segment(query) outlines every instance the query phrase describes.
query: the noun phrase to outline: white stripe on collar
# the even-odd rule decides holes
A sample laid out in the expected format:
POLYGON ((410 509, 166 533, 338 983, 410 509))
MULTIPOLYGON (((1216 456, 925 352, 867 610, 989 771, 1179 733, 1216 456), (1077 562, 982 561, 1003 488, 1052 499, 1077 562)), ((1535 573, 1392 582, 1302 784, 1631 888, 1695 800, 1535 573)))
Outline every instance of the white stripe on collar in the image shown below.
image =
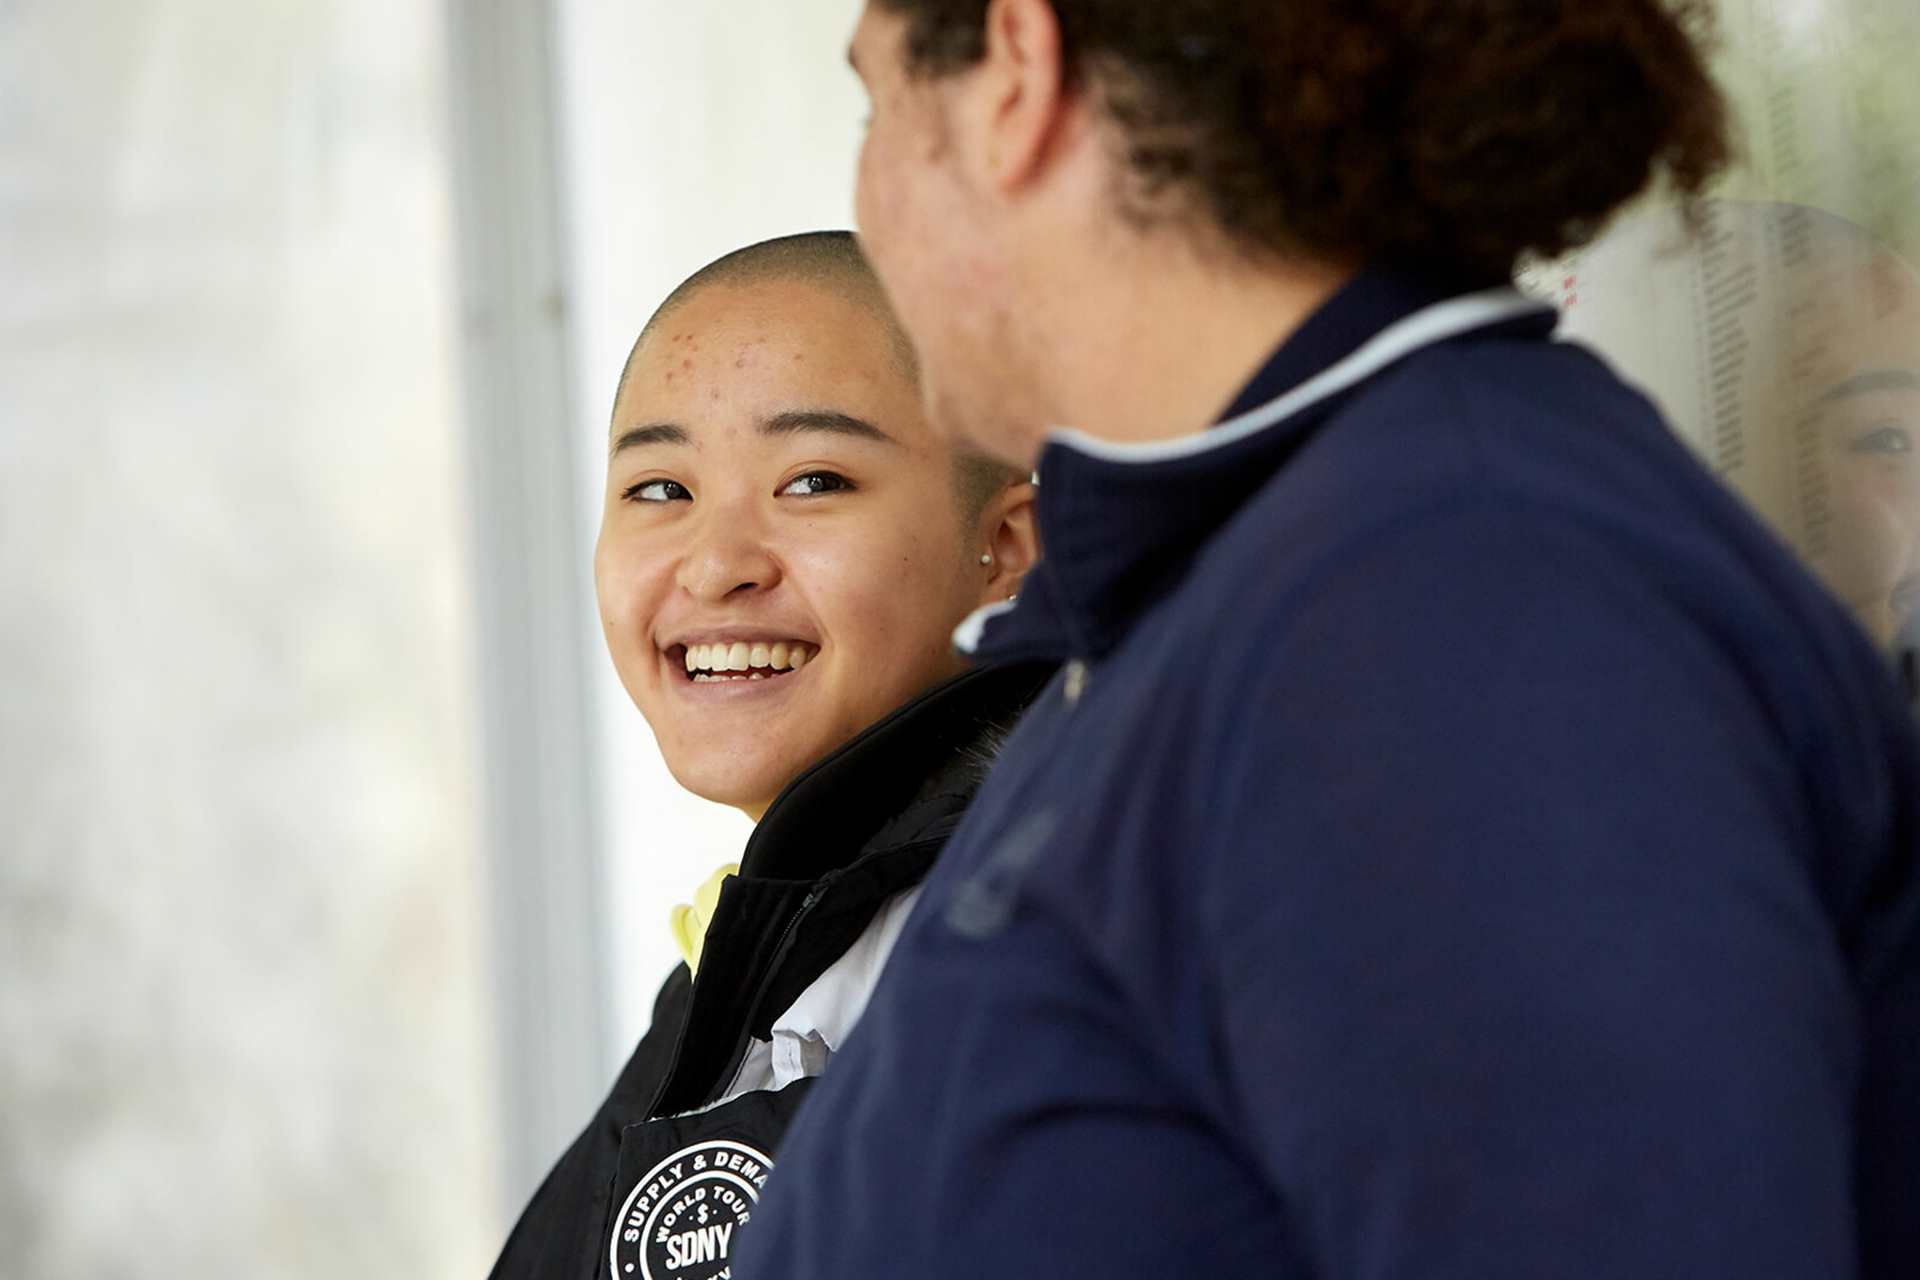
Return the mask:
POLYGON ((1345 391, 1421 349, 1470 332, 1551 308, 1509 286, 1457 297, 1423 309, 1382 330, 1353 353, 1280 397, 1199 433, 1146 443, 1116 443, 1064 426, 1049 433, 1047 440, 1096 458, 1121 463, 1152 463, 1194 456, 1230 445, 1295 415, 1314 404, 1345 391))
POLYGON ((977 651, 986 626, 992 619, 1011 612, 1017 607, 1014 601, 1001 601, 980 608, 963 620, 953 633, 953 644, 960 653, 971 655, 977 651))
MULTIPOLYGON (((1347 390, 1419 350, 1475 330, 1494 326, 1525 315, 1551 311, 1550 307, 1507 286, 1446 300, 1417 312, 1380 331, 1350 355, 1281 396, 1202 432, 1169 440, 1129 444, 1106 441, 1070 428, 1058 428, 1047 439, 1086 455, 1114 462, 1145 464, 1193 456, 1229 445, 1292 417, 1312 405, 1347 390)), ((987 624, 1017 607, 1010 601, 985 606, 967 617, 953 633, 953 642, 959 653, 976 654, 987 624)))

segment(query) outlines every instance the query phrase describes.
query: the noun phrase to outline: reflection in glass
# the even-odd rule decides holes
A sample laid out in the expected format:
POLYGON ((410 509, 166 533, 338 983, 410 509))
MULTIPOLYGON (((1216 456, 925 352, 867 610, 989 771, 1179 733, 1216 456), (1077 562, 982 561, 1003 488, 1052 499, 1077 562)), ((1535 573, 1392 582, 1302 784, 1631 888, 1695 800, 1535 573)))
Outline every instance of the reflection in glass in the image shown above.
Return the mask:
POLYGON ((1645 210, 1549 278, 1564 308, 1563 336, 1589 342, 1659 402, 1678 431, 1796 549, 1881 647, 1896 653, 1920 609, 1920 281, 1920 272, 1862 228, 1833 214, 1793 204, 1718 201, 1708 206, 1703 232, 1691 238, 1669 210, 1645 210))
POLYGON ((1741 159, 1708 209, 1703 235, 1693 236, 1657 196, 1580 254, 1529 271, 1523 283, 1562 306, 1563 335, 1591 345, 1656 400, 1679 434, 1790 543, 1896 661, 1912 666, 1920 630, 1920 464, 1914 452, 1920 421, 1920 191, 1920 80, 1911 70, 1920 41, 1920 5, 1900 0, 1722 0, 1717 72, 1729 92, 1741 159))

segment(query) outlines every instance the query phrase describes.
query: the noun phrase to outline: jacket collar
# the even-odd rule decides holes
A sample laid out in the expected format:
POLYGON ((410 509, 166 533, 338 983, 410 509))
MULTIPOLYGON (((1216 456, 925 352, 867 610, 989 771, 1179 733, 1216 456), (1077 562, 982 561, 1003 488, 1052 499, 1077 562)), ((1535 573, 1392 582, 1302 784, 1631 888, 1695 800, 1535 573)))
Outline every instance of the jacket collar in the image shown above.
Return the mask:
POLYGON ((944 683, 883 718, 794 779, 761 818, 741 858, 745 877, 808 881, 841 869, 874 843, 903 844, 946 836, 991 762, 984 746, 976 759, 973 752, 991 732, 1008 730, 1051 673, 1051 666, 1020 664, 979 668, 944 683))
POLYGON ((1414 352, 1470 333, 1515 330, 1546 336, 1554 328, 1555 312, 1509 287, 1463 294, 1404 273, 1373 269, 1354 278, 1295 331, 1264 364, 1210 431, 1146 444, 1115 444, 1066 428, 1051 433, 1040 456, 1039 524, 1046 555, 1024 584, 1018 603, 991 606, 971 616, 954 634, 957 648, 987 660, 1097 658, 1116 645, 1138 615, 1173 588, 1205 542, 1260 490, 1348 394, 1414 352))

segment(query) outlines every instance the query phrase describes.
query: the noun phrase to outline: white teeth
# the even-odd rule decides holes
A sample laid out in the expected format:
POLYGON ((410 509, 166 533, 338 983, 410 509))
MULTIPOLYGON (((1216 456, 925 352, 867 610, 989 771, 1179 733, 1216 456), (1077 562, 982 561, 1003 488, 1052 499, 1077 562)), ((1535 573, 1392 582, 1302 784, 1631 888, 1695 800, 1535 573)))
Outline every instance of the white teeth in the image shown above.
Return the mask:
POLYGON ((695 682, 712 682, 733 679, 763 678, 770 674, 803 668, 818 651, 803 642, 787 641, 768 642, 763 641, 686 645, 684 656, 686 670, 695 682))

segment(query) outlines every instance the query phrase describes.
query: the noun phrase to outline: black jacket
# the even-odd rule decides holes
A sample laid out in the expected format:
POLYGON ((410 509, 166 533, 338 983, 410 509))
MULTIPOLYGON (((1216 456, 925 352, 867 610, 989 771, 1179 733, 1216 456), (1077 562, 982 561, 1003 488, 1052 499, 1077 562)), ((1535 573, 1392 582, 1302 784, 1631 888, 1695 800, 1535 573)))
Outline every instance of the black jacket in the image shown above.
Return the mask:
POLYGON ((966 809, 1002 737, 1051 673, 1048 666, 1022 665, 973 672, 946 683, 880 721, 792 782, 757 825, 742 857, 742 873, 725 881, 707 932, 697 984, 683 964, 669 976, 657 997, 652 1024, 591 1122, 557 1163, 515 1226, 492 1273, 494 1280, 590 1280, 595 1277, 703 1280, 726 1273, 734 1229, 748 1221, 780 1138, 813 1081, 744 1094, 715 1107, 734 1079, 752 1037, 768 1040, 774 1020, 860 937, 887 901, 919 884, 966 809))

